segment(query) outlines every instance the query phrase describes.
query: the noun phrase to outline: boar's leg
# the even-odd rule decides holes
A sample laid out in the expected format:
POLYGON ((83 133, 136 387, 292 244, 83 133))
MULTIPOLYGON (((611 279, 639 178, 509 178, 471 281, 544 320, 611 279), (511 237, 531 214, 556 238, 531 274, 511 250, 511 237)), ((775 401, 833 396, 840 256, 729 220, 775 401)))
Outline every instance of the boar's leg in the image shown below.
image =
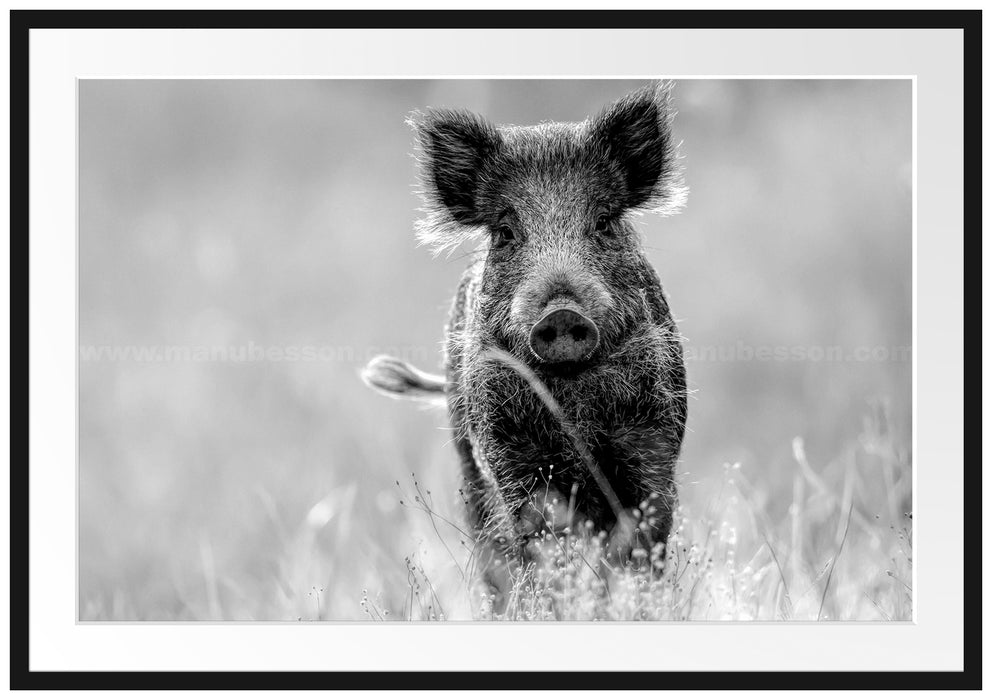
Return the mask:
POLYGON ((625 564, 635 552, 639 558, 664 558, 677 501, 674 471, 679 449, 679 441, 673 431, 652 427, 627 429, 614 436, 610 443, 610 448, 600 453, 602 464, 614 483, 618 485, 618 496, 625 509, 610 530, 607 553, 610 563, 625 564))

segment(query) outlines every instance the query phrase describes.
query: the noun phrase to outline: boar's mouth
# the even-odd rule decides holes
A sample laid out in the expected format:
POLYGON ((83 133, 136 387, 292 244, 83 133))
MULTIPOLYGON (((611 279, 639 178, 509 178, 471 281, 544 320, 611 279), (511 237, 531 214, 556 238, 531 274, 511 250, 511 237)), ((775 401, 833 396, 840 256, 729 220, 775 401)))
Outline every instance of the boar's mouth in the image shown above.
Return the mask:
POLYGON ((584 361, 565 361, 551 364, 542 362, 537 368, 541 374, 564 378, 569 378, 574 377, 595 366, 596 362, 592 360, 584 361))

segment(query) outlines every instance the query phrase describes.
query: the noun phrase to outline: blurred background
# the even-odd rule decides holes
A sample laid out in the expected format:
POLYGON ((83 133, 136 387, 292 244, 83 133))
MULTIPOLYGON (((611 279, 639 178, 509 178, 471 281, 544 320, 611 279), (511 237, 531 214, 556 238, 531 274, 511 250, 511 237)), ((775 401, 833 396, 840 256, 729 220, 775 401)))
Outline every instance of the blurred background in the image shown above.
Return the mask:
MULTIPOLYGON (((502 124, 581 120, 642 83, 612 80, 83 80, 79 87, 79 612, 81 619, 365 619, 363 596, 385 605, 408 584, 410 555, 431 563, 435 522, 410 508, 410 494, 429 489, 434 510, 458 521, 458 471, 443 412, 389 400, 363 387, 357 371, 375 353, 396 353, 431 371, 439 368, 443 325, 465 258, 436 258, 415 243, 412 226, 418 214, 409 112, 431 106, 466 107, 502 124)), ((911 82, 873 80, 684 80, 673 92, 689 194, 687 209, 673 218, 644 215, 639 224, 684 335, 692 396, 680 478, 682 503, 705 510, 729 462, 747 474, 758 506, 771 522, 785 521, 795 497, 798 436, 809 468, 825 480, 863 452, 867 424, 894 445, 904 472, 866 468, 852 498, 864 518, 909 511, 912 365, 912 163, 911 82)))

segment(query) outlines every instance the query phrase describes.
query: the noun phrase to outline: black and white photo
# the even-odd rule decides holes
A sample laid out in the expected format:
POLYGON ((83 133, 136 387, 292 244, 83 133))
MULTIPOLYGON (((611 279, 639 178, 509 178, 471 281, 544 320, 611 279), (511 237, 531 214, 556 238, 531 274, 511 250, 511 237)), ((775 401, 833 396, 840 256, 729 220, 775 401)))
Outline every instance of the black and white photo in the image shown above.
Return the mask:
POLYGON ((578 10, 20 10, 10 13, 11 272, 10 666, 12 688, 299 689, 738 689, 968 688, 980 686, 981 570, 980 367, 981 13, 977 11, 578 10))
POLYGON ((912 620, 912 82, 908 80, 659 80, 577 80, 97 80, 80 82, 80 616, 84 620, 912 620), (424 408, 387 401, 361 382, 424 408))

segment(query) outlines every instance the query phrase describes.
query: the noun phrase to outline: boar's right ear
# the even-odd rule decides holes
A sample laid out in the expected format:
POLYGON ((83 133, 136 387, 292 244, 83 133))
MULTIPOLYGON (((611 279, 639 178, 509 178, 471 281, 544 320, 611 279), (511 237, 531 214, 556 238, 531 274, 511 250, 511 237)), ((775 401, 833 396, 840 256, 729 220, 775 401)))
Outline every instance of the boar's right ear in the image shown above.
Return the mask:
POLYGON ((675 213, 684 203, 686 192, 678 163, 678 150, 672 134, 673 109, 671 105, 671 83, 663 83, 643 88, 628 95, 607 108, 590 123, 588 135, 588 145, 597 160, 604 164, 617 191, 613 195, 625 209, 650 209, 664 214, 675 213))
POLYGON ((490 177, 493 163, 502 143, 498 130, 479 116, 464 110, 435 109, 425 113, 415 112, 407 121, 416 130, 420 171, 420 181, 427 219, 418 223, 418 238, 433 247, 436 252, 455 247, 472 234, 471 229, 480 226, 485 220, 478 206, 478 198, 481 188, 490 177))

